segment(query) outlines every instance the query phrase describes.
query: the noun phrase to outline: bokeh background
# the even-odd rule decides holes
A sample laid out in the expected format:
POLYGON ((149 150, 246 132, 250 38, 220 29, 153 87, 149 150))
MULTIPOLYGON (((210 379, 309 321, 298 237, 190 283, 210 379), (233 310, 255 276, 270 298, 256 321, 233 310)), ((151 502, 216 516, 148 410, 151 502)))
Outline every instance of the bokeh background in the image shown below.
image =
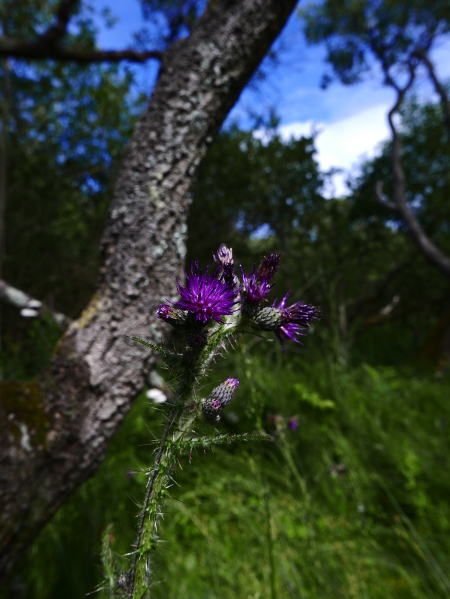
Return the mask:
MULTIPOLYGON (((217 364, 204 392, 229 375, 238 378, 241 384, 219 427, 222 431, 264 431, 273 435, 274 442, 231 446, 182 459, 162 527, 164 547, 158 552, 155 597, 200 598, 441 598, 450 596, 450 279, 426 259, 412 241, 401 218, 378 201, 376 187, 380 180, 387 196, 392 193, 391 144, 385 115, 396 99, 375 57, 366 51, 364 65, 341 27, 329 34, 318 26, 328 4, 300 5, 227 119, 200 169, 188 223, 188 258, 206 266, 221 241, 232 247, 236 263, 248 270, 270 251, 283 253, 272 299, 291 289, 291 298, 321 306, 322 317, 310 330, 303 347, 291 345, 286 355, 278 343, 260 339, 247 340, 217 364), (331 42, 339 42, 341 54, 330 63, 331 42)), ((8 282, 75 319, 93 294, 99 261, 99 244, 122 152, 151 93, 157 74, 155 66, 79 66, 48 61, 31 65, 17 60, 1 61, 3 118, 8 166, 2 275, 8 282)), ((20 565, 3 597, 77 599, 94 590, 101 580, 101 538, 107 527, 114 552, 128 553, 135 538, 137 502, 144 494, 146 478, 139 472, 152 462, 153 441, 164 425, 164 405, 145 392, 137 400, 98 472, 71 497, 39 536, 20 565)), ((441 103, 424 69, 399 110, 398 123, 410 205, 429 237, 450 256, 450 144, 441 103)), ((146 2, 161 13, 157 20, 144 19, 141 2, 98 1, 84 4, 72 35, 103 47, 145 42, 159 35, 172 2, 146 2)), ((0 368, 4 380, 30 380, 43 369, 62 331, 52 320, 23 318, 14 307, 2 302, 0 368)), ((3 23, 21 32, 32 28, 52 2, 8 2, 1 2, 3 23)), ((450 36, 443 25, 430 54, 443 85, 450 79, 450 36)), ((168 373, 162 370, 148 384, 170 394, 168 373)), ((432 8, 450 25, 446 3, 428 2, 432 8)), ((355 2, 370 8, 403 6, 400 2, 355 2)), ((336 5, 346 18, 352 6, 345 2, 336 5)), ((397 54, 399 79, 405 64, 397 54)))

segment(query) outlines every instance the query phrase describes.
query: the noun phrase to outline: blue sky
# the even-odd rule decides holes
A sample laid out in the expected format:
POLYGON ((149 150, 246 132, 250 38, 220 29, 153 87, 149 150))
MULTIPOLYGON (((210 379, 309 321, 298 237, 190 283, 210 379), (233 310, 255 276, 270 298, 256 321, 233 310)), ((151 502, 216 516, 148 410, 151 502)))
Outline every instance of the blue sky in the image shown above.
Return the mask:
MULTIPOLYGON (((308 46, 304 40, 300 21, 294 13, 277 42, 279 64, 262 63, 267 75, 264 80, 244 90, 238 102, 231 112, 226 122, 235 121, 245 127, 249 122, 249 110, 263 113, 274 107, 280 120, 280 134, 286 138, 310 134, 312 130, 319 131, 316 138, 317 156, 320 165, 324 170, 334 167, 343 168, 343 173, 334 177, 334 188, 328 192, 345 193, 345 180, 348 172, 354 171, 363 157, 373 156, 379 144, 389 136, 386 121, 386 113, 393 100, 393 92, 382 85, 382 76, 375 71, 362 83, 349 87, 334 82, 325 92, 319 87, 324 70, 325 49, 321 46, 308 46)), ((99 24, 98 46, 105 48, 124 48, 133 44, 133 33, 144 26, 139 0, 91 0, 96 12, 107 6, 119 20, 113 29, 108 29, 99 24)), ((156 78, 157 66, 154 62, 134 67, 137 73, 140 88, 150 94, 156 78)), ((450 41, 436 49, 433 56, 439 76, 450 79, 450 41)), ((422 95, 431 97, 434 93, 424 79, 419 79, 418 90, 422 95)))

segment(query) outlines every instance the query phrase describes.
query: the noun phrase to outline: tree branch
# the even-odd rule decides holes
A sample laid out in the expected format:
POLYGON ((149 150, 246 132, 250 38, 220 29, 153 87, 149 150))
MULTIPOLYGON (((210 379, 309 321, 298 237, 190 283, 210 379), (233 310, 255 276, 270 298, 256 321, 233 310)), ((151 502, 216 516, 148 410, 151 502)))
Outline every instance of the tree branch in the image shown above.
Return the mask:
POLYGON ((46 32, 39 36, 38 41, 41 45, 46 45, 51 46, 56 44, 63 38, 67 31, 67 27, 74 9, 78 3, 79 0, 61 0, 55 15, 56 17, 56 22, 48 28, 46 32))
POLYGON ((70 61, 82 64, 105 62, 119 62, 125 60, 131 62, 141 63, 151 59, 161 60, 163 53, 157 50, 137 51, 132 49, 116 50, 87 50, 73 46, 61 46, 59 43, 67 33, 67 28, 73 11, 80 0, 61 0, 55 16, 57 21, 52 25, 46 31, 31 42, 5 36, 0 38, 0 57, 8 57, 35 60, 47 60, 70 61))
POLYGON ((33 298, 24 292, 12 286, 0 278, 0 299, 19 309, 20 309, 22 317, 41 317, 48 313, 54 321, 60 326, 66 328, 72 323, 71 319, 63 314, 55 311, 38 300, 33 298))
POLYGON ((380 204, 390 209, 391 210, 396 211, 397 207, 395 203, 391 202, 383 192, 383 184, 381 180, 378 180, 376 184, 375 190, 376 192, 376 196, 380 204))
POLYGON ((430 77, 434 85, 436 91, 440 98, 441 104, 448 133, 450 140, 450 104, 445 87, 441 84, 437 77, 434 67, 431 61, 424 50, 416 53, 422 62, 424 63, 428 71, 430 77))
POLYGON ((130 49, 118 50, 84 50, 79 48, 68 46, 55 46, 41 43, 40 39, 34 42, 26 42, 12 38, 4 37, 0 39, 0 57, 8 57, 33 60, 47 60, 70 61, 82 64, 86 64, 104 62, 116 62, 125 61, 141 63, 151 59, 162 60, 163 52, 155 50, 142 51, 138 51, 130 49))
POLYGON ((450 258, 443 253, 427 236, 424 232, 407 202, 405 176, 401 160, 401 141, 395 126, 394 119, 394 115, 401 105, 405 95, 412 85, 415 77, 415 70, 411 65, 409 80, 405 87, 398 91, 397 95, 397 99, 394 105, 388 113, 388 120, 392 135, 392 154, 391 158, 392 162, 394 189, 394 201, 397 211, 401 216, 405 223, 414 242, 419 249, 430 262, 436 266, 448 277, 450 277, 450 258))

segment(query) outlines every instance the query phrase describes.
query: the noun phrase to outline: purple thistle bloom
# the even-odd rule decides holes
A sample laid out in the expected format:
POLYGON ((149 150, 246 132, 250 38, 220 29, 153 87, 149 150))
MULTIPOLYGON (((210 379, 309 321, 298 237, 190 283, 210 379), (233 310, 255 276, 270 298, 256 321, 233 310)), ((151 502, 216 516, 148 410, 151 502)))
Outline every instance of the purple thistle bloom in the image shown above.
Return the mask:
POLYGON ((288 319, 282 326, 275 330, 275 334, 279 340, 284 350, 287 351, 283 342, 285 338, 301 344, 300 340, 295 336, 306 336, 306 333, 302 332, 308 330, 310 322, 318 317, 318 310, 313 306, 301 302, 297 302, 291 306, 286 308, 286 301, 290 293, 289 291, 280 302, 278 306, 276 306, 277 299, 273 302, 273 307, 281 311, 284 317, 288 319))
POLYGON ((308 329, 305 327, 301 327, 297 324, 288 322, 279 328, 275 333, 280 342, 282 346, 284 351, 287 352, 287 350, 284 344, 284 338, 291 340, 302 345, 302 343, 295 336, 306 336, 306 333, 300 332, 308 329))
POLYGON ((252 275, 245 275, 241 266, 242 279, 244 288, 246 292, 246 300, 252 304, 260 302, 270 291, 273 285, 269 283, 269 279, 259 277, 255 266, 252 275))
MULTIPOLYGON (((283 311, 283 315, 288 318, 290 322, 294 322, 308 326, 311 321, 317 319, 319 315, 319 311, 317 308, 302 301, 297 302, 286 308, 286 301, 290 294, 290 292, 288 292, 281 301, 278 307, 278 309, 283 311)), ((272 307, 275 307, 276 299, 272 307)))
POLYGON ((177 278, 177 289, 182 299, 173 306, 182 310, 185 310, 194 315, 196 320, 205 324, 211 317, 220 324, 222 321, 222 316, 232 314, 235 303, 236 291, 234 287, 210 275, 207 267, 205 275, 198 268, 198 262, 195 262, 195 271, 192 263, 191 266, 191 277, 185 271, 186 279, 186 286, 181 286, 177 278))
POLYGON ((273 253, 263 259, 257 270, 255 264, 252 275, 245 275, 241 266, 242 277, 244 288, 247 294, 246 298, 249 303, 254 304, 261 302, 264 297, 269 293, 274 284, 270 282, 279 266, 280 258, 280 253, 273 253))
POLYGON ((295 431, 298 429, 299 425, 299 417, 297 416, 292 416, 288 421, 288 426, 290 430, 295 431))

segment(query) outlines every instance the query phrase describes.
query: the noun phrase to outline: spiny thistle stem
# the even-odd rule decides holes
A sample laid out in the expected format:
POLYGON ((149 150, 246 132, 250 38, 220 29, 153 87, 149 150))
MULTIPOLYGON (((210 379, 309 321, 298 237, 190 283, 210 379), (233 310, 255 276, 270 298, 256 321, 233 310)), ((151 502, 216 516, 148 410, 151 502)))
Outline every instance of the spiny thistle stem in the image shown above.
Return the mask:
POLYGON ((189 431, 195 417, 195 410, 191 418, 184 419, 185 414, 191 407, 185 403, 191 393, 191 389, 182 376, 172 408, 159 445, 152 472, 149 480, 146 497, 142 513, 132 574, 131 594, 132 598, 143 597, 148 587, 148 578, 150 562, 150 551, 156 547, 156 538, 157 521, 160 514, 160 503, 163 498, 163 491, 177 458, 175 444, 184 433, 189 431), (174 444, 168 445, 168 441, 171 430, 175 423, 179 424, 178 430, 173 437, 174 444))
POLYGON ((287 294, 277 307, 275 302, 271 308, 264 308, 262 304, 273 285, 271 281, 278 267, 280 257, 277 253, 263 259, 258 269, 254 268, 253 275, 242 274, 242 284, 234 271, 234 264, 231 250, 222 245, 214 258, 219 267, 215 274, 200 271, 197 263, 192 266, 184 287, 177 280, 177 287, 181 300, 173 305, 161 304, 156 313, 157 317, 184 333, 184 347, 182 353, 176 353, 134 337, 135 341, 161 354, 167 365, 174 371, 179 380, 174 399, 149 477, 146 495, 142 511, 132 567, 126 575, 122 574, 117 583, 117 597, 132 599, 147 599, 151 582, 151 556, 158 543, 157 530, 158 520, 162 515, 162 505, 177 461, 182 452, 200 446, 205 448, 222 443, 251 440, 270 439, 265 435, 236 435, 212 434, 200 437, 195 432, 194 424, 202 419, 216 425, 222 412, 231 400, 239 384, 238 379, 228 378, 215 388, 206 399, 196 397, 196 387, 227 340, 236 333, 268 331, 275 333, 281 343, 286 339, 299 343, 298 339, 317 316, 318 310, 301 302, 286 307, 287 294))

